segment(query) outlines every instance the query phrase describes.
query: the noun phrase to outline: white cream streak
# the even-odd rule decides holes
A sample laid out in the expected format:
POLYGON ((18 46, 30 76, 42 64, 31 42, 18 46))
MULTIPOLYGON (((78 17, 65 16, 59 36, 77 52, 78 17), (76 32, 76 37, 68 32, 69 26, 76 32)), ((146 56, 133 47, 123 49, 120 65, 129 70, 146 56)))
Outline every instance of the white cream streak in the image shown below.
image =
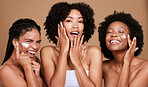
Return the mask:
POLYGON ((27 49, 29 46, 29 44, 23 43, 22 41, 22 46, 26 47, 27 49))
POLYGON ((125 33, 122 37, 125 39, 126 37, 125 33))

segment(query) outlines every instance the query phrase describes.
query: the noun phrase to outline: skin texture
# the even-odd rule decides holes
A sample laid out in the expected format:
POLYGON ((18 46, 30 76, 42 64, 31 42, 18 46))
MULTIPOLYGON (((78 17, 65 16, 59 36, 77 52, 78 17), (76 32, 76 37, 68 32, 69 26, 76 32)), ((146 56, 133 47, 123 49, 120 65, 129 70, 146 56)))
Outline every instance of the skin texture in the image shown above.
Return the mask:
POLYGON ((148 87, 148 82, 147 84, 148 78, 148 62, 147 60, 139 59, 139 58, 134 56, 134 54, 138 48, 136 48, 136 38, 133 38, 133 40, 130 40, 130 37, 127 35, 131 34, 129 33, 129 29, 127 25, 121 22, 117 21, 114 21, 116 22, 111 23, 108 28, 106 38, 106 44, 107 48, 111 51, 114 57, 114 59, 112 60, 108 60, 103 62, 103 76, 105 83, 105 87, 148 87), (119 41, 119 43, 110 43, 114 40, 119 41), (125 34, 126 38, 123 37, 125 34), (128 50, 128 46, 129 44, 129 48, 128 50))
POLYGON ((83 40, 85 36, 82 36, 83 31, 84 27, 83 20, 82 16, 78 10, 74 9, 73 8, 65 20, 58 25, 58 36, 60 37, 56 37, 58 41, 58 45, 56 46, 46 46, 41 49, 41 58, 43 66, 46 83, 47 83, 49 87, 64 87, 65 83, 66 75, 66 70, 75 70, 79 85, 81 86, 79 87, 101 87, 101 83, 102 77, 101 79, 102 71, 102 56, 101 52, 99 48, 95 46, 86 46, 83 44, 83 40), (89 78, 87 75, 85 71, 85 70, 89 70, 89 78), (78 35, 70 34, 72 32, 78 32, 78 35), (58 85, 57 83, 58 80, 58 85))
POLYGON ((42 79, 40 75, 40 65, 39 60, 35 55, 38 50, 39 50, 40 46, 41 39, 40 34, 35 28, 31 30, 33 31, 29 31, 25 33, 26 34, 20 36, 18 40, 14 38, 12 43, 15 47, 13 51, 11 56, 10 57, 3 65, 0 70, 0 87, 43 87, 44 84, 42 79), (28 47, 26 47, 22 46, 22 43, 24 43, 28 44, 28 47), (32 52, 35 54, 30 54, 32 52))

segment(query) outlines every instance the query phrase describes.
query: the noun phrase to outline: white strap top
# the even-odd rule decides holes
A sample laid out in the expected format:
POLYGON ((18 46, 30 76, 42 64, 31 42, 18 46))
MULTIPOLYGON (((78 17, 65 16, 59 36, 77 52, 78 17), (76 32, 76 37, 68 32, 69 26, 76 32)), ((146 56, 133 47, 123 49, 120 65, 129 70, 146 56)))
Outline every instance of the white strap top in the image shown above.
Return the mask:
MULTIPOLYGON (((79 82, 78 84, 77 77, 75 71, 76 70, 67 70, 66 72, 66 76, 65 87, 79 87, 79 82)), ((90 71, 86 70, 85 69, 87 76, 89 76, 89 72, 90 71)))

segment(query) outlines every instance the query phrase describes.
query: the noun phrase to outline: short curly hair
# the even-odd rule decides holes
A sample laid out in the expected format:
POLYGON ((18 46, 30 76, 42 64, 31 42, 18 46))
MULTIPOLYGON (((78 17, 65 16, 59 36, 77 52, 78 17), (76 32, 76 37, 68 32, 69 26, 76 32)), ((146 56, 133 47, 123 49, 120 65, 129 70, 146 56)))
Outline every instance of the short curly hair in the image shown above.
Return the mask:
POLYGON ((80 11, 81 15, 83 16, 84 24, 84 28, 83 33, 84 31, 83 35, 85 36, 84 39, 84 43, 85 41, 89 42, 88 41, 94 33, 94 29, 96 28, 94 22, 94 17, 93 19, 94 13, 94 12, 92 8, 88 5, 84 3, 75 3, 69 4, 66 2, 61 2, 57 3, 51 7, 51 11, 50 9, 48 16, 47 15, 46 20, 44 24, 46 32, 47 40, 48 38, 50 43, 51 41, 55 44, 57 44, 57 38, 56 40, 55 36, 58 36, 58 23, 59 25, 60 21, 64 21, 69 14, 72 9, 78 9, 76 10, 80 11))
POLYGON ((114 22, 117 21, 119 21, 124 23, 128 26, 130 33, 130 37, 132 41, 133 37, 136 37, 137 39, 137 43, 136 47, 140 48, 135 52, 134 56, 137 56, 141 53, 143 45, 144 45, 143 38, 143 32, 142 27, 139 23, 139 22, 134 19, 131 15, 132 14, 122 12, 118 12, 114 11, 114 14, 108 15, 110 16, 105 17, 105 21, 104 21, 99 24, 100 26, 98 27, 99 37, 100 44, 101 50, 104 55, 104 57, 108 58, 109 59, 114 59, 114 58, 111 51, 107 48, 105 39, 106 37, 107 30, 109 25, 114 22))

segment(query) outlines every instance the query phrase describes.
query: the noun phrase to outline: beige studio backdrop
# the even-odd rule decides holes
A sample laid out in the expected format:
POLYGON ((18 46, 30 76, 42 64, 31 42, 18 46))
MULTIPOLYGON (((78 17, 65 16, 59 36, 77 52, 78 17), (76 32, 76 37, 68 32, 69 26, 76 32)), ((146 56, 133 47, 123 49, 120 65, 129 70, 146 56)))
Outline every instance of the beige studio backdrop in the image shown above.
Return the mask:
MULTIPOLYGON (((41 32, 42 36, 41 35, 42 39, 41 47, 45 46, 46 45, 53 45, 53 44, 48 42, 46 35, 45 37, 45 32, 43 24, 48 13, 52 5, 58 2, 61 2, 66 0, 0 0, 0 64, 1 64, 4 57, 7 43, 8 37, 8 32, 13 22, 20 18, 30 18, 34 20, 41 26, 42 30, 41 32)), ((119 11, 123 11, 129 13, 131 13, 134 18, 139 21, 142 26, 143 26, 144 34, 144 45, 142 54, 140 56, 141 58, 148 59, 148 36, 148 1, 146 0, 67 0, 67 2, 71 3, 76 2, 84 2, 90 5, 94 10, 95 14, 94 19, 95 17, 95 21, 96 27, 98 27, 100 22, 102 22, 107 15, 112 14, 114 10, 119 11)), ((98 35, 97 28, 93 36, 86 45, 87 44, 90 45, 95 45, 99 46, 98 35)), ((38 58, 39 56, 39 51, 37 54, 38 58)))

